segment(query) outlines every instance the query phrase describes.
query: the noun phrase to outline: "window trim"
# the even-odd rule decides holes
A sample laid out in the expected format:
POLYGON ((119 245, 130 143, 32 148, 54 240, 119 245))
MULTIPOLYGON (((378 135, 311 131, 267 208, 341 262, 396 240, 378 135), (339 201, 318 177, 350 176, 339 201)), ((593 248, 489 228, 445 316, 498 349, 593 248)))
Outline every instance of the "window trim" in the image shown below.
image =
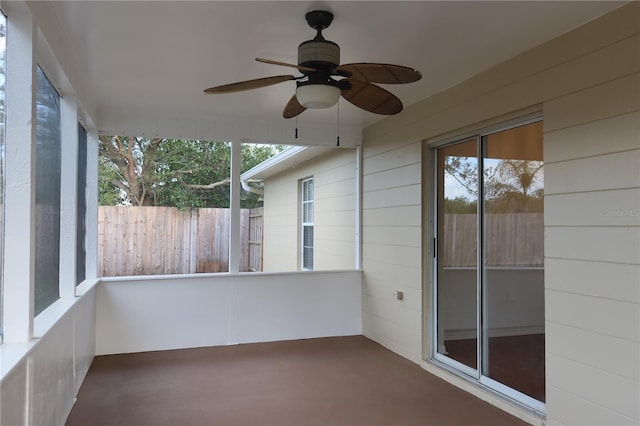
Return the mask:
POLYGON ((314 258, 313 254, 314 244, 313 234, 314 226, 314 211, 315 203, 314 190, 315 184, 313 176, 300 179, 300 269, 305 270, 313 270, 314 268, 313 262, 314 258), (311 241, 311 245, 305 245, 305 229, 311 228, 312 232, 311 241), (305 221, 305 206, 311 204, 311 221, 305 221), (310 182, 312 190, 310 199, 305 199, 305 184, 309 184, 310 182), (311 249, 311 265, 306 264, 305 250, 309 248, 311 249))

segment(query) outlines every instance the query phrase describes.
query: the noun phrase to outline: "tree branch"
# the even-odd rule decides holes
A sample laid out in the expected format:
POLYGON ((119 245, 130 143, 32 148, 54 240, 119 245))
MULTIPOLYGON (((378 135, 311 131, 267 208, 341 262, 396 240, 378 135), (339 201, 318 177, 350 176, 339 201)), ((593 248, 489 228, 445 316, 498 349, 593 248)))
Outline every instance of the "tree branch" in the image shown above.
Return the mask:
POLYGON ((230 183, 230 179, 224 179, 224 180, 217 182, 209 184, 204 185, 190 184, 185 184, 185 186, 189 188, 196 189, 204 190, 211 189, 228 184, 230 183))

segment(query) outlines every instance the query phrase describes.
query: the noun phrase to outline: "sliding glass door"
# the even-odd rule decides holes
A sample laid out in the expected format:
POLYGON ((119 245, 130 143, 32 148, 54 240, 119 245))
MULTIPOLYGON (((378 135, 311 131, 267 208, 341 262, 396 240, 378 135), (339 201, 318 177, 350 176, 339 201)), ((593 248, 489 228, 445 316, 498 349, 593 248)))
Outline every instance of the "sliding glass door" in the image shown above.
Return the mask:
POLYGON ((478 382, 544 412, 544 263, 542 121, 531 121, 492 130, 436 148, 436 204, 434 304, 435 324, 434 358, 458 370, 478 382))

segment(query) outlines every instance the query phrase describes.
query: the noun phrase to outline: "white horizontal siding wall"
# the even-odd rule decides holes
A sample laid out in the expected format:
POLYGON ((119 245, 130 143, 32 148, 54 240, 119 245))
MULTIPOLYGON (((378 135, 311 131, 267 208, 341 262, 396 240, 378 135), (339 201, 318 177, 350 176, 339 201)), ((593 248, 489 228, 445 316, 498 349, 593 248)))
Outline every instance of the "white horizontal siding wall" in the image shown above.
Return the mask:
MULTIPOLYGON (((583 423, 632 424, 640 422, 640 126, 640 73, 636 71, 555 99, 545 103, 545 138, 546 268, 547 387, 550 416, 559 423, 568 424, 583 423)), ((629 62, 640 62, 640 37, 636 36, 625 41, 632 48, 619 54, 630 54, 629 62)))
POLYGON ((314 180, 314 270, 353 269, 355 264, 355 229, 356 155, 354 149, 337 149, 328 154, 267 179, 265 183, 264 208, 264 225, 263 268, 264 272, 291 271, 300 269, 299 200, 299 180, 312 176, 314 180))
POLYGON ((415 142, 390 144, 385 140, 366 143, 363 152, 362 202, 363 210, 362 224, 363 229, 363 329, 365 334, 415 362, 421 359, 422 337, 422 282, 421 278, 422 254, 421 161, 421 142, 415 142), (393 294, 402 290, 404 297, 401 302, 393 294))
MULTIPOLYGON (((407 108, 402 114, 383 120, 365 129, 363 140, 363 328, 365 335, 416 362, 429 356, 422 346, 430 329, 428 296, 431 248, 422 246, 422 239, 431 230, 425 215, 434 206, 423 194, 432 182, 428 173, 422 176, 421 152, 430 150, 427 143, 541 110, 544 118, 545 200, 545 297, 547 380, 547 424, 639 424, 640 389, 640 3, 635 2, 478 75, 457 86, 407 108), (404 301, 394 299, 396 289, 405 291, 404 301)), ((423 367, 499 406, 534 423, 542 421, 492 395, 478 389, 425 361, 423 367)))
POLYGON ((296 271, 299 267, 299 232, 297 224, 299 220, 298 192, 299 192, 298 180, 287 175, 279 175, 265 181, 264 190, 263 243, 263 272, 286 271, 296 271))

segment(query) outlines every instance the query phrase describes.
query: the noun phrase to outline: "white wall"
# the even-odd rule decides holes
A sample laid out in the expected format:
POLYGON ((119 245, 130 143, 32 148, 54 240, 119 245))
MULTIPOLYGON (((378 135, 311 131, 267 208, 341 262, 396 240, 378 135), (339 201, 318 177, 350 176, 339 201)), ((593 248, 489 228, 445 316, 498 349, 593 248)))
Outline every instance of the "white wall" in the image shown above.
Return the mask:
POLYGON ((314 270, 351 269, 355 267, 355 229, 356 155, 354 149, 337 149, 316 159, 265 180, 264 215, 263 269, 265 272, 290 271, 300 269, 299 202, 299 180, 309 177, 314 177, 314 270))
MULTIPOLYGON (((368 337, 417 362, 428 356, 429 317, 425 309, 430 303, 427 290, 430 285, 430 246, 421 244, 431 227, 422 217, 433 207, 430 199, 422 194, 432 182, 420 164, 421 150, 428 151, 428 143, 541 110, 544 120, 546 269, 545 274, 547 389, 547 424, 637 424, 640 420, 640 302, 639 297, 640 269, 640 128, 640 3, 635 2, 474 77, 457 86, 407 108, 403 113, 365 128, 363 139, 363 331, 368 337), (404 290, 405 300, 399 301, 392 296, 395 289, 404 290)), ((425 361, 422 366, 483 398, 535 423, 540 421, 500 399, 479 390, 425 361)))
POLYGON ((96 326, 96 351, 97 355, 259 342, 361 334, 361 273, 357 271, 333 272, 314 272, 270 274, 266 273, 250 273, 234 275, 221 274, 217 275, 114 278, 104 279, 97 291, 96 326))
POLYGON ((48 332, 37 336, 39 340, 23 344, 5 344, 0 347, 0 357, 3 369, 0 385, 0 424, 8 426, 19 425, 47 426, 64 424, 75 400, 76 395, 87 372, 94 355, 94 328, 95 294, 94 289, 89 289, 84 295, 78 298, 58 300, 37 318, 36 328, 46 328, 48 332), (13 358, 18 362, 10 362, 13 358))

